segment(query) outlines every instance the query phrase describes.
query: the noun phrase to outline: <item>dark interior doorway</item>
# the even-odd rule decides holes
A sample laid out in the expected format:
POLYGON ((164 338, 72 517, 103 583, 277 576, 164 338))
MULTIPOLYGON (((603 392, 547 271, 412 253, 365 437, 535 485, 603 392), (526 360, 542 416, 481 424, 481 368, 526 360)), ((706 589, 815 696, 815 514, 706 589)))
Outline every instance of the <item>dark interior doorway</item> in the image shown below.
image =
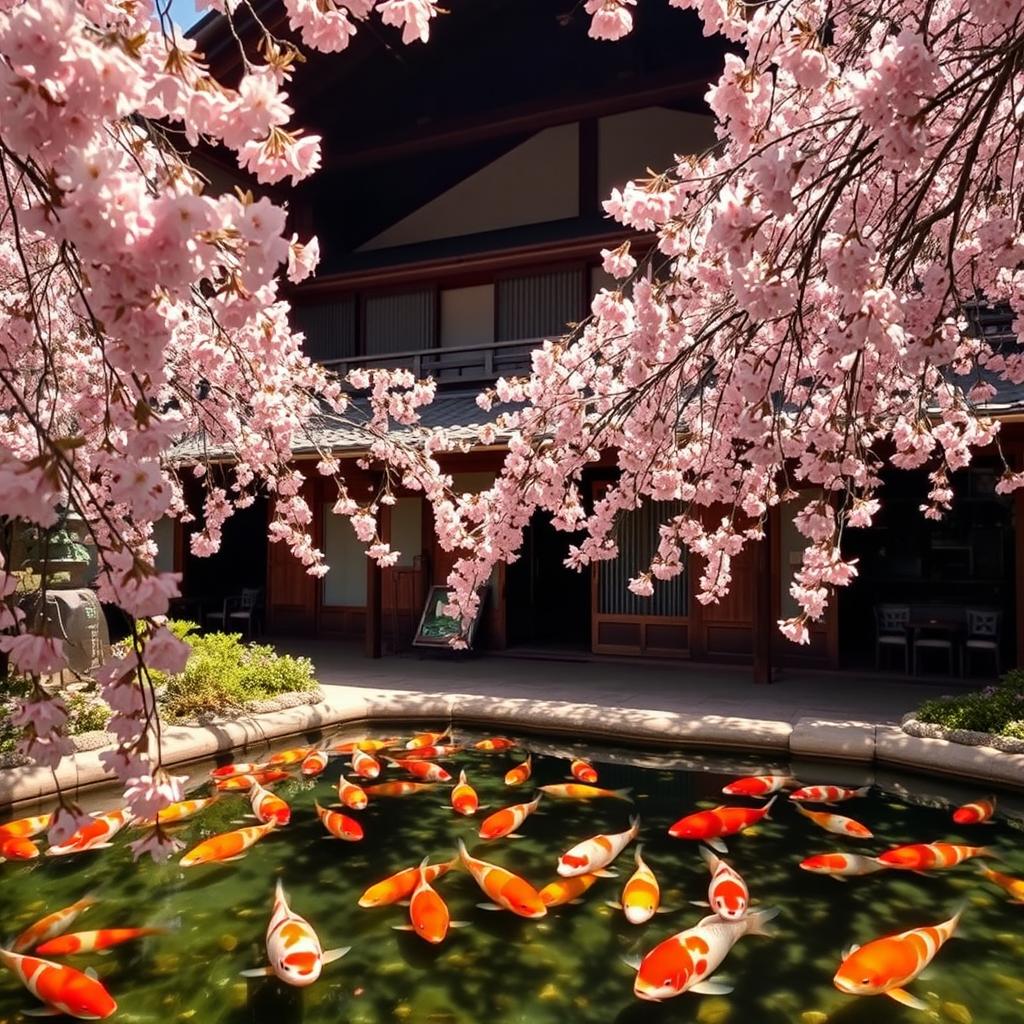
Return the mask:
POLYGON ((519 560, 508 566, 506 574, 507 631, 509 647, 554 647, 581 650, 590 650, 590 571, 578 572, 563 565, 574 536, 555 530, 545 516, 536 514, 526 529, 519 560))

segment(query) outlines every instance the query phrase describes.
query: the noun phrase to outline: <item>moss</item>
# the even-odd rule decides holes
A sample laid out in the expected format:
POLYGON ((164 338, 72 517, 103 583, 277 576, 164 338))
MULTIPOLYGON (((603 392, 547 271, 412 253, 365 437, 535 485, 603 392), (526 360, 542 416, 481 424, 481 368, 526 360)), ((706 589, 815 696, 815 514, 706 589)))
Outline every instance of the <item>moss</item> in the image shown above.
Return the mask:
POLYGON ((936 724, 945 728, 983 732, 1024 739, 1024 669, 1014 669, 1003 677, 999 684, 965 694, 924 702, 914 715, 921 722, 936 724))

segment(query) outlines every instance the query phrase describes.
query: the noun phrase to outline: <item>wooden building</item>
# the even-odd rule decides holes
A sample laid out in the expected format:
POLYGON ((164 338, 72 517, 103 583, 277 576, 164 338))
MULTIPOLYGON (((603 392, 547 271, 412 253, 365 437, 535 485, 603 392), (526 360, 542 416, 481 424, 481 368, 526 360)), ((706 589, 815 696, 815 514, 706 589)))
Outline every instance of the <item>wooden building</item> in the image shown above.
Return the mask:
MULTIPOLYGON (((598 253, 629 236, 602 214, 600 203, 616 185, 671 164, 673 153, 701 152, 715 137, 703 96, 721 66, 724 43, 703 37, 695 16, 658 3, 637 8, 635 33, 616 45, 590 40, 583 8, 537 0, 458 0, 434 23, 430 45, 403 47, 380 26, 362 25, 348 53, 313 57, 296 75, 296 121, 324 137, 324 168, 288 198, 296 231, 319 235, 323 256, 318 276, 291 296, 310 356, 342 371, 353 366, 406 366, 440 381, 439 400, 425 412, 425 423, 459 429, 483 422, 474 397, 483 384, 527 369, 530 347, 586 315, 590 297, 605 282, 598 253)), ((834 667, 873 661, 874 607, 881 603, 997 607, 1002 614, 1003 665, 1023 649, 1024 505, 995 495, 995 459, 984 458, 954 479, 959 501, 946 523, 927 524, 916 510, 926 489, 923 476, 893 473, 878 526, 854 536, 862 577, 832 608, 807 647, 796 648, 781 639, 774 622, 792 612, 788 581, 802 545, 791 520, 798 503, 775 511, 768 542, 738 558, 731 592, 719 605, 701 606, 694 598, 695 570, 646 601, 629 594, 624 581, 651 557, 663 508, 642 509, 623 522, 620 560, 577 575, 561 565, 570 539, 539 520, 530 526, 521 559, 495 572, 479 642, 486 647, 755 662, 763 678, 771 661, 834 667)), ((186 593, 210 603, 242 587, 263 588, 270 630, 363 642, 371 655, 408 646, 429 585, 444 582, 452 559, 436 545, 426 503, 406 494, 384 515, 387 536, 403 552, 398 567, 382 571, 370 566, 346 521, 330 514, 334 484, 310 471, 305 493, 315 511, 314 534, 332 569, 324 580, 310 578, 281 546, 265 544, 266 502, 258 503, 229 524, 221 556, 194 560, 180 534, 175 545, 186 593)), ((457 487, 470 492, 488 486, 504 457, 499 446, 447 459, 457 487)), ((192 33, 212 61, 230 69, 234 50, 219 15, 210 15, 192 33)), ((371 487, 355 467, 360 441, 327 419, 314 426, 320 441, 351 461, 350 483, 371 487)), ((994 412, 1005 417, 1007 450, 1016 459, 1024 437, 1015 419, 1024 413, 1024 392, 1001 394, 994 412)), ((610 466, 593 468, 584 482, 592 497, 614 476, 610 466)), ((234 172, 213 153, 210 176, 229 182, 234 172)), ((282 22, 280 6, 267 4, 266 17, 282 22)), ((995 317, 985 329, 1005 333, 1009 326, 995 317)))

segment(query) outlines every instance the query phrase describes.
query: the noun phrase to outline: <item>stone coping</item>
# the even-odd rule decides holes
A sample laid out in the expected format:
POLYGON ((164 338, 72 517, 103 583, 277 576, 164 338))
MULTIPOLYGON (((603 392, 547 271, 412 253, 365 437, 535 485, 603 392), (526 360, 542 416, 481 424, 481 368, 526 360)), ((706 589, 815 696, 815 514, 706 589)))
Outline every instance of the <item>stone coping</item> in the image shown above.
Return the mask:
MULTIPOLYGON (((498 731, 519 731, 660 747, 691 747, 776 756, 768 760, 802 759, 846 762, 852 766, 890 766, 1024 791, 1024 755, 1004 753, 988 747, 967 747, 945 740, 910 736, 899 726, 849 721, 841 722, 805 717, 793 722, 718 715, 690 716, 676 712, 604 707, 583 703, 457 694, 333 687, 324 701, 192 728, 166 727, 162 731, 164 764, 171 768, 234 751, 260 750, 273 741, 295 735, 314 738, 327 728, 365 723, 426 721, 485 726, 498 731)), ((41 800, 56 793, 109 783, 99 760, 100 751, 83 751, 64 761, 55 774, 35 766, 0 770, 0 807, 41 800)))

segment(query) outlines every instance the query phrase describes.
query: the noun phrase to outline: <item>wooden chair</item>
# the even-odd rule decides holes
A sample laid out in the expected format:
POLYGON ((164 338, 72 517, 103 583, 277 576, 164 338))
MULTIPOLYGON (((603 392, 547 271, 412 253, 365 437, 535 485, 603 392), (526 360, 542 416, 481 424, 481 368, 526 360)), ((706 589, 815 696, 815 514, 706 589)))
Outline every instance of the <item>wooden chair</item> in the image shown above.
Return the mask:
POLYGON ((888 649, 902 652, 904 672, 909 672, 910 662, 908 627, 910 608, 906 605, 883 604, 874 606, 876 631, 875 650, 876 670, 882 668, 882 653, 888 649))
POLYGON ((995 609, 977 609, 967 608, 966 613, 967 631, 961 661, 961 673, 966 676, 969 660, 972 654, 980 652, 993 658, 996 677, 1001 674, 1000 640, 1002 611, 995 609))
POLYGON ((222 610, 206 613, 205 622, 207 629, 211 620, 218 624, 217 628, 227 630, 233 627, 240 627, 244 622, 244 631, 247 639, 252 639, 256 632, 255 628, 257 620, 262 626, 263 618, 263 588, 243 588, 240 595, 230 596, 225 599, 222 610))

